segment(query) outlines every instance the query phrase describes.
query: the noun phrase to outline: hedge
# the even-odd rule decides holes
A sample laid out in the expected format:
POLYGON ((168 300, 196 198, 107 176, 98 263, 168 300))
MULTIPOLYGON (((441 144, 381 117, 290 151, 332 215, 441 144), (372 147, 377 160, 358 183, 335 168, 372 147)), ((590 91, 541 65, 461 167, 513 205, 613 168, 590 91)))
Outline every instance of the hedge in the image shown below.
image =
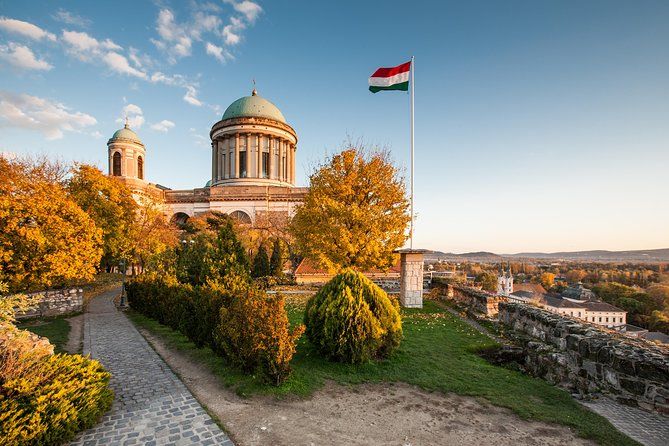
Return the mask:
POLYGON ((140 277, 127 284, 128 300, 131 308, 182 333, 198 346, 207 346, 227 360, 231 365, 236 366, 248 373, 258 372, 268 381, 277 385, 287 378, 290 371, 289 363, 295 351, 295 343, 304 330, 303 325, 290 330, 282 295, 269 296, 259 289, 246 285, 228 283, 229 289, 217 283, 194 286, 163 278, 140 277))
POLYGON ((90 427, 112 406, 113 393, 108 387, 110 375, 97 361, 78 355, 59 354, 50 356, 36 365, 30 372, 24 374, 20 377, 6 380, 0 387, 0 445, 20 446, 25 445, 54 445, 61 444, 73 438, 77 432, 90 427))

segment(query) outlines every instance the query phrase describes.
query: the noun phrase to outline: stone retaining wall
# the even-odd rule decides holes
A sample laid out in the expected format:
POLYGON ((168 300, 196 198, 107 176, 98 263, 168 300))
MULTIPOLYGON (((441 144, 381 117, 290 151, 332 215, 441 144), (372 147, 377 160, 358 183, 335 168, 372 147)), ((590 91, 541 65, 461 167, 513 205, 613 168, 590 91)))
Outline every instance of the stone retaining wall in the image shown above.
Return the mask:
POLYGON ((533 375, 541 377, 552 383, 568 389, 573 392, 586 393, 600 392, 608 394, 621 403, 669 415, 669 348, 638 339, 629 338, 612 331, 524 304, 501 302, 499 306, 499 320, 512 327, 515 333, 525 335, 518 338, 523 341, 526 370, 533 375))
POLYGON ((508 300, 506 297, 493 295, 472 287, 444 282, 435 277, 434 282, 437 286, 446 287, 446 297, 455 301, 463 304, 476 313, 482 314, 487 317, 495 317, 498 313, 498 306, 500 302, 504 302, 508 300))
POLYGON ((38 305, 22 313, 17 313, 17 319, 23 319, 39 317, 50 317, 80 312, 83 311, 83 290, 78 288, 66 289, 38 292, 29 294, 27 296, 36 297, 39 301, 38 305))

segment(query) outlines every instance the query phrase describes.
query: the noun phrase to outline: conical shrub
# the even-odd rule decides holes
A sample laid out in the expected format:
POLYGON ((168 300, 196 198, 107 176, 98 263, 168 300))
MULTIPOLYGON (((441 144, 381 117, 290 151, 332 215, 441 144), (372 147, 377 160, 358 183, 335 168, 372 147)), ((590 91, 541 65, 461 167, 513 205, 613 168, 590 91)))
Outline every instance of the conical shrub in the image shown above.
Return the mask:
POLYGON ((385 292, 361 273, 346 268, 331 280, 307 302, 304 320, 307 336, 311 342, 323 355, 332 360, 350 363, 359 363, 386 357, 399 346, 402 336, 402 325, 397 300, 389 298, 385 292))

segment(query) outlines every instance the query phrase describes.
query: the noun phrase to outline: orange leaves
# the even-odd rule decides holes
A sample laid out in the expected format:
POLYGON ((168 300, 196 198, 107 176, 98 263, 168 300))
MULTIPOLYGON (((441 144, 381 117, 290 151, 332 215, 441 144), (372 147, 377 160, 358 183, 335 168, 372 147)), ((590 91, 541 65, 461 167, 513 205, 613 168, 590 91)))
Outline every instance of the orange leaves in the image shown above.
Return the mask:
POLYGON ((386 151, 365 152, 362 148, 352 147, 334 156, 318 169, 310 178, 310 188, 303 203, 299 206, 291 225, 291 230, 301 253, 331 271, 350 266, 360 269, 388 269, 393 263, 392 251, 402 246, 406 238, 405 230, 410 220, 408 212, 409 206, 403 181, 398 170, 392 163, 386 151))
POLYGON ((101 256, 102 233, 87 214, 68 196, 61 183, 53 179, 55 168, 49 169, 44 164, 34 165, 20 161, 9 161, 0 157, 0 227, 4 228, 0 234, 0 279, 8 283, 11 291, 36 289, 60 285, 71 280, 91 279, 95 273, 101 256))

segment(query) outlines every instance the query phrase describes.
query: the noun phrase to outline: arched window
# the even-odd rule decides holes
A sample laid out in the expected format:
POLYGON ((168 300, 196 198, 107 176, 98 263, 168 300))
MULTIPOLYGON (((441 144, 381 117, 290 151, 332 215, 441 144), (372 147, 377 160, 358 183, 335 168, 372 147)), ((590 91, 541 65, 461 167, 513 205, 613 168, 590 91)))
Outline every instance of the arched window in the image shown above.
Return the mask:
POLYGON ((232 213, 228 214, 233 218, 244 224, 251 224, 252 222, 250 217, 247 213, 237 210, 239 211, 233 211, 232 213))
POLYGON ((121 161, 122 157, 120 152, 116 152, 113 154, 112 161, 112 175, 115 176, 120 176, 122 175, 121 170, 121 161))
POLYGON ((143 160, 144 159, 140 156, 138 157, 137 166, 137 175, 139 179, 144 179, 143 160))

